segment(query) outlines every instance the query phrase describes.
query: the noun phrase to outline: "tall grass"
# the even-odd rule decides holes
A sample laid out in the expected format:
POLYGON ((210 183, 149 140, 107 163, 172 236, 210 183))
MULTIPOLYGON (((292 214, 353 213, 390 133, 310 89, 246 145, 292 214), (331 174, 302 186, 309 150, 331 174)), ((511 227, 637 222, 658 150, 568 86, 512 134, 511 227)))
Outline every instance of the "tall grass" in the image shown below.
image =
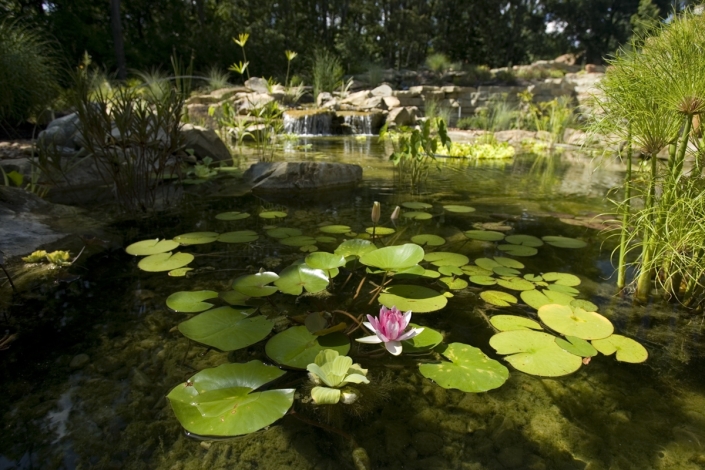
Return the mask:
POLYGON ((451 63, 449 59, 445 54, 439 53, 434 53, 426 58, 426 64, 429 69, 437 74, 441 74, 445 72, 451 68, 451 63))
POLYGON ((513 103, 509 101, 507 95, 503 94, 498 97, 493 97, 488 103, 486 107, 480 109, 475 116, 461 119, 458 123, 458 127, 462 129, 480 129, 494 132, 513 129, 517 128, 520 117, 520 113, 518 107, 513 103))
POLYGON ((339 86, 342 80, 344 72, 342 65, 338 57, 326 49, 320 48, 315 50, 311 73, 314 98, 314 102, 321 92, 332 92, 339 86))
POLYGON ((0 125, 16 125, 27 119, 40 113, 57 97, 59 90, 57 83, 60 67, 60 62, 52 42, 38 30, 18 22, 6 20, 0 23, 0 125))

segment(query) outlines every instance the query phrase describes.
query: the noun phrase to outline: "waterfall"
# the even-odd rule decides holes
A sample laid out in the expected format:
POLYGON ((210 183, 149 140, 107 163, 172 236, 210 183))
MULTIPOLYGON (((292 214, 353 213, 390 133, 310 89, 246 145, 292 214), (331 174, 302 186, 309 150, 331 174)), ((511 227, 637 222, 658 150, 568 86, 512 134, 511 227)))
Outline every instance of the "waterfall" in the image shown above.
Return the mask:
POLYGON ((310 112, 306 113, 296 112, 285 112, 283 116, 284 129, 285 133, 289 133, 299 135, 331 135, 331 130, 332 118, 331 113, 323 112, 310 112))
POLYGON ((343 125, 349 129, 351 134, 358 135, 372 135, 372 117, 371 113, 352 113, 343 115, 343 125))

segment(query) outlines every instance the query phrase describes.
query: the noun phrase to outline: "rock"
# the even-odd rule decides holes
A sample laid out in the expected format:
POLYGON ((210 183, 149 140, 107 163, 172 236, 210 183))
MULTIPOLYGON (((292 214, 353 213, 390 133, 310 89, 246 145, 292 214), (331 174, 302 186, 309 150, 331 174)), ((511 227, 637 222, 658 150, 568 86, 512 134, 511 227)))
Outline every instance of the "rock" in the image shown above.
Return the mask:
POLYGON ((76 136, 80 122, 77 113, 73 113, 66 116, 53 120, 44 131, 40 132, 37 139, 37 145, 40 146, 54 145, 60 147, 67 147, 75 149, 79 147, 76 136))
POLYGON ((575 54, 570 53, 559 56, 555 60, 554 58, 554 62, 569 65, 575 65, 577 59, 575 54))
POLYGON ((245 81, 245 86, 256 93, 262 94, 266 94, 269 92, 269 88, 267 80, 263 78, 259 77, 252 77, 245 81))
POLYGON ((365 90, 349 94, 346 98, 341 101, 341 104, 348 104, 357 107, 362 107, 371 96, 369 91, 365 90))
POLYGON ((316 103, 318 107, 323 107, 325 103, 334 99, 331 93, 327 92, 320 92, 316 100, 316 103))
POLYGON ((359 165, 338 163, 318 162, 259 162, 251 166, 243 175, 244 179, 252 184, 252 192, 257 193, 266 193, 289 192, 297 193, 306 192, 314 192, 326 189, 339 189, 353 187, 362 181, 362 169, 359 165))
POLYGON ((372 97, 367 99, 364 104, 360 106, 362 108, 366 110, 376 109, 386 109, 386 105, 381 97, 372 97))
POLYGON ((185 124, 181 129, 181 133, 184 139, 184 148, 188 150, 192 150, 195 156, 201 159, 209 157, 216 161, 229 161, 232 157, 227 147, 219 137, 213 130, 190 124, 185 124))
POLYGON ((424 456, 434 455, 442 449, 443 443, 443 439, 437 435, 429 432, 418 432, 412 438, 412 443, 419 455, 424 456))
POLYGON ((389 124, 393 123, 397 126, 408 126, 416 124, 417 111, 417 107, 398 107, 390 110, 387 116, 387 123, 389 124))
POLYGON ((500 131, 495 133, 495 138, 500 142, 507 142, 512 145, 516 146, 521 145, 522 141, 531 140, 536 139, 536 133, 531 131, 521 130, 516 129, 512 130, 500 131))
POLYGON ((385 96, 384 98, 383 96, 383 101, 386 106, 386 109, 390 109, 395 108, 402 106, 400 101, 397 97, 391 96, 385 96))
POLYGON ((84 367, 90 362, 90 358, 87 354, 83 353, 75 356, 71 361, 69 365, 70 369, 80 369, 84 367))
POLYGON ((392 88, 388 85, 384 84, 377 87, 370 91, 371 95, 377 97, 388 97, 392 96, 393 92, 392 88))

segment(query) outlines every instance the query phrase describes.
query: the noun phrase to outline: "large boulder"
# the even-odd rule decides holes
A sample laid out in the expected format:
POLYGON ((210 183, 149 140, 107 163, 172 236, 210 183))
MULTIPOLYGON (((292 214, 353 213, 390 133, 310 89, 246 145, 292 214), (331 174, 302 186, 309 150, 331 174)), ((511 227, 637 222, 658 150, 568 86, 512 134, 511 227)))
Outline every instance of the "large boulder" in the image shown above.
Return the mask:
POLYGON ((243 176, 245 180, 251 184, 253 193, 301 193, 316 192, 324 190, 351 188, 360 183, 362 179, 362 169, 359 165, 338 163, 320 162, 259 162, 250 167, 243 176))
POLYGON ((265 94, 269 92, 269 85, 266 79, 259 77, 252 77, 245 81, 245 86, 256 93, 265 94))
POLYGON ((416 122, 418 109, 412 106, 413 107, 402 107, 394 108, 390 110, 387 116, 387 124, 397 126, 410 126, 415 125, 416 122))
POLYGON ((184 141, 184 148, 193 151, 193 155, 201 159, 209 157, 216 161, 227 161, 231 160, 231 155, 226 145, 213 130, 203 127, 190 124, 186 124, 182 126, 181 131, 184 141))
POLYGON ((37 145, 42 146, 53 146, 67 148, 76 149, 80 146, 77 139, 78 128, 80 121, 77 113, 70 114, 56 119, 51 122, 44 131, 40 132, 37 139, 37 145))

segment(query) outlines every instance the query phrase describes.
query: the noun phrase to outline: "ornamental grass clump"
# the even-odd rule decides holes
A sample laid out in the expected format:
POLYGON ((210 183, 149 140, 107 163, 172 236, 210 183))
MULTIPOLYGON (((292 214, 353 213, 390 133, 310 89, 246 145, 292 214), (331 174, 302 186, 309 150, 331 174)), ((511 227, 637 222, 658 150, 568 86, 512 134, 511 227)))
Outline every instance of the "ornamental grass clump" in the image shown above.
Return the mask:
POLYGON ((627 142, 627 173, 624 183, 624 197, 619 207, 622 217, 618 272, 618 287, 625 288, 627 259, 630 252, 637 253, 635 283, 637 300, 647 301, 654 280, 672 297, 692 306, 701 303, 703 262, 705 223, 705 206, 700 204, 702 183, 702 162, 700 151, 705 143, 698 128, 700 116, 705 109, 705 19, 687 10, 671 22, 653 31, 653 36, 641 38, 642 50, 621 51, 609 61, 611 66, 599 87, 603 96, 596 101, 601 111, 593 116, 593 131, 627 142), (648 161, 638 179, 633 175, 631 164, 632 150, 639 151, 648 161), (667 148, 669 158, 665 164, 659 162, 657 155, 667 148), (643 208, 636 210, 631 202, 638 199, 643 208), (692 168, 685 168, 686 157, 692 157, 692 168))

